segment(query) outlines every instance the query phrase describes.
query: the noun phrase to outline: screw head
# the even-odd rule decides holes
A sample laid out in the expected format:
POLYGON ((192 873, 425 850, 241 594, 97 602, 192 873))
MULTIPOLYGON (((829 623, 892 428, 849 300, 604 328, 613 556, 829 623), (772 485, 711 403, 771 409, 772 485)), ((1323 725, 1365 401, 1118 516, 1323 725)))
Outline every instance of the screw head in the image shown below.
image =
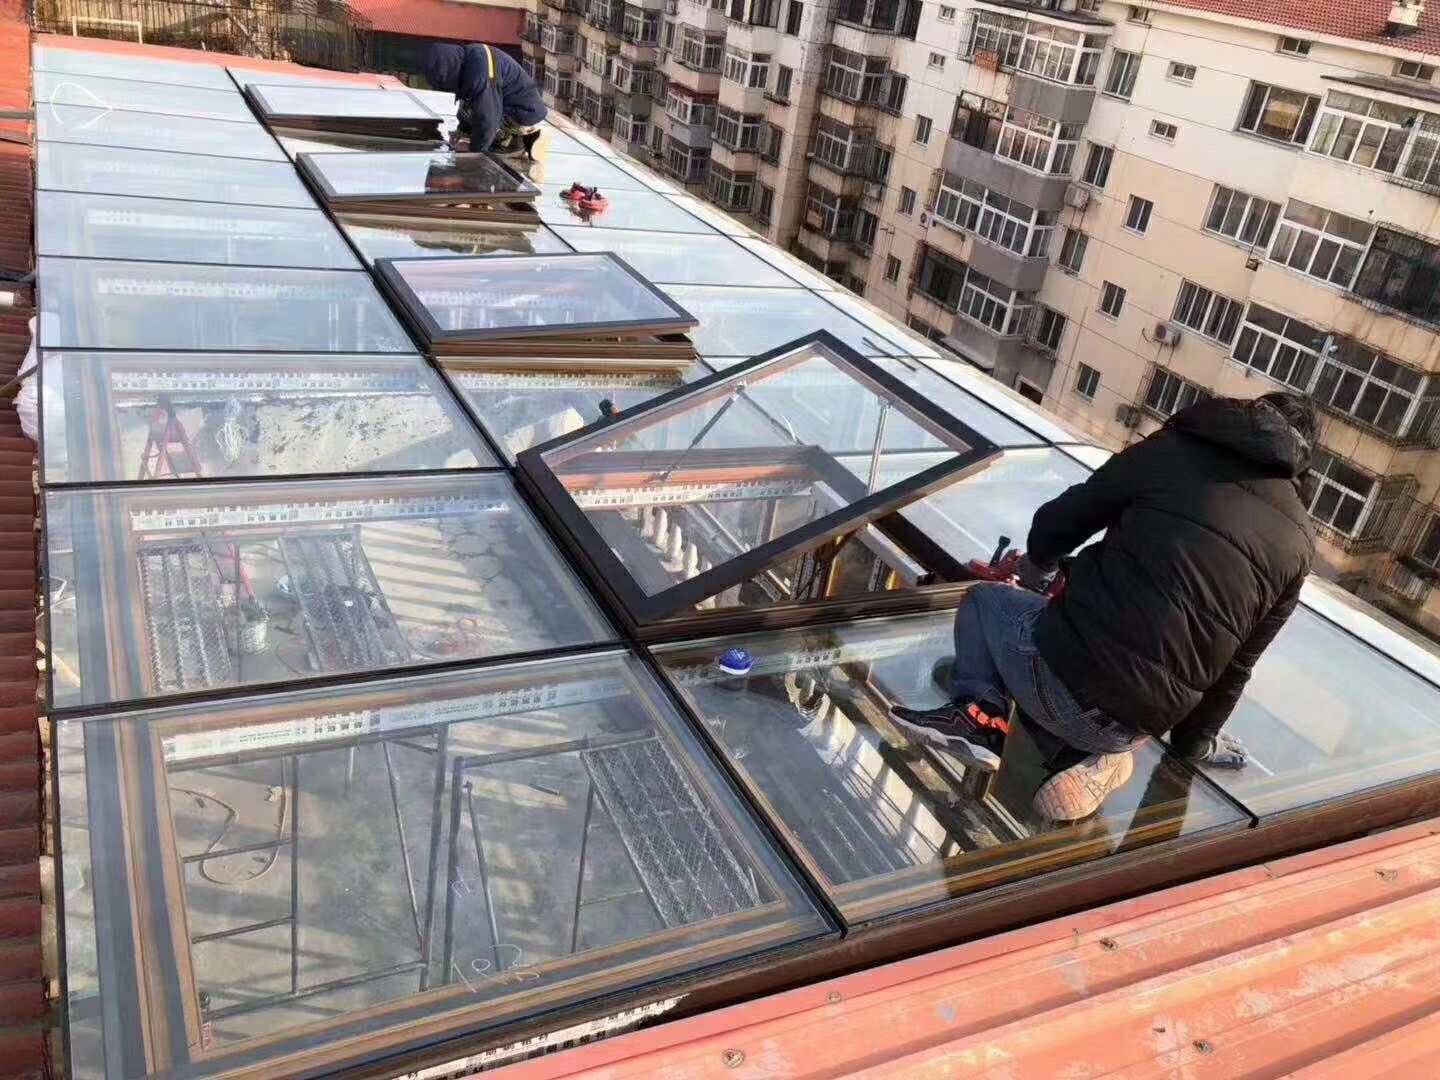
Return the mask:
POLYGON ((745 1055, 743 1051, 736 1049, 727 1049, 721 1055, 723 1064, 730 1068, 735 1068, 741 1065, 745 1059, 745 1055))
POLYGON ((1214 1048, 1213 1044, 1206 1040, 1201 1039, 1194 1041, 1193 1045, 1195 1050, 1201 1054, 1209 1054, 1213 1052, 1214 1048))
POLYGON ((827 994, 827 1003, 834 1004, 838 1004, 842 999, 842 994, 838 991, 832 991, 827 994))
POLYGON ((1112 938, 1107 937, 1101 939, 1099 943, 1103 951, 1114 951, 1119 948, 1119 944, 1112 938))

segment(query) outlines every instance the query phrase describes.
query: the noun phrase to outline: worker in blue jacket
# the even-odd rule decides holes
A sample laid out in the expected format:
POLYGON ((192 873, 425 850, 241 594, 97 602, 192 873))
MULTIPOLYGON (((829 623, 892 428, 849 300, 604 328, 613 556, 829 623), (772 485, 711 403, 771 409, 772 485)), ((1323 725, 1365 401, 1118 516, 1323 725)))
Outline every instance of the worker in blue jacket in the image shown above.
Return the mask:
POLYGON ((458 105, 459 134, 468 136, 470 150, 506 153, 526 152, 534 161, 539 159, 544 130, 540 125, 548 113, 535 82, 515 60, 502 51, 485 44, 458 45, 431 43, 424 55, 424 73, 432 88, 455 93, 458 105))

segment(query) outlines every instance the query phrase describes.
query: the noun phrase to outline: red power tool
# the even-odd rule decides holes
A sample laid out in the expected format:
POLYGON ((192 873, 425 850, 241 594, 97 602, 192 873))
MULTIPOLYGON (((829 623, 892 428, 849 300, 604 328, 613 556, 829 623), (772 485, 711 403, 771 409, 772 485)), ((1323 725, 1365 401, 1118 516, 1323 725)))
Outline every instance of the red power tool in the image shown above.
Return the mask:
MULTIPOLYGON (((1018 584, 1018 573, 1023 553, 1009 546, 1012 538, 1002 535, 989 561, 974 559, 967 564, 967 570, 978 579, 988 581, 1000 581, 1018 584)), ((1064 573, 1056 573, 1044 591, 1044 595, 1053 599, 1061 594, 1065 587, 1064 573)))

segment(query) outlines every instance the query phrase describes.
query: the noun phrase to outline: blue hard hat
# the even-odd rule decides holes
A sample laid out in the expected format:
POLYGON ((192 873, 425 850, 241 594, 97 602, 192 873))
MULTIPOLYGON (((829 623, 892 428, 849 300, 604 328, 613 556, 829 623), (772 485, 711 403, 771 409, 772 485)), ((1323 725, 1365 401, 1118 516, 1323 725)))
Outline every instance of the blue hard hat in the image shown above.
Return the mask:
POLYGON ((736 647, 728 649, 717 659, 717 666, 724 674, 739 676, 748 674, 753 666, 754 660, 751 654, 745 649, 736 647))

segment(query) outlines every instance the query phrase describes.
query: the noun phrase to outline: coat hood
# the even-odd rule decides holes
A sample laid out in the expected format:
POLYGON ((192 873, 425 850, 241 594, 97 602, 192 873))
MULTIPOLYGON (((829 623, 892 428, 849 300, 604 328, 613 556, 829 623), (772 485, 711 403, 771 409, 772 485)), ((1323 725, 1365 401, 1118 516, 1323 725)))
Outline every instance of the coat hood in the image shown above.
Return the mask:
POLYGON ((423 63, 424 74, 431 87, 438 91, 455 93, 459 88, 460 74, 464 59, 464 49, 460 45, 435 43, 428 46, 424 54, 423 63))
POLYGON ((1293 478, 1303 477, 1310 467, 1312 450, 1308 441, 1274 406, 1262 400, 1243 401, 1229 398, 1211 398, 1176 413, 1167 423, 1168 427, 1219 446, 1259 466, 1269 475, 1293 478))

